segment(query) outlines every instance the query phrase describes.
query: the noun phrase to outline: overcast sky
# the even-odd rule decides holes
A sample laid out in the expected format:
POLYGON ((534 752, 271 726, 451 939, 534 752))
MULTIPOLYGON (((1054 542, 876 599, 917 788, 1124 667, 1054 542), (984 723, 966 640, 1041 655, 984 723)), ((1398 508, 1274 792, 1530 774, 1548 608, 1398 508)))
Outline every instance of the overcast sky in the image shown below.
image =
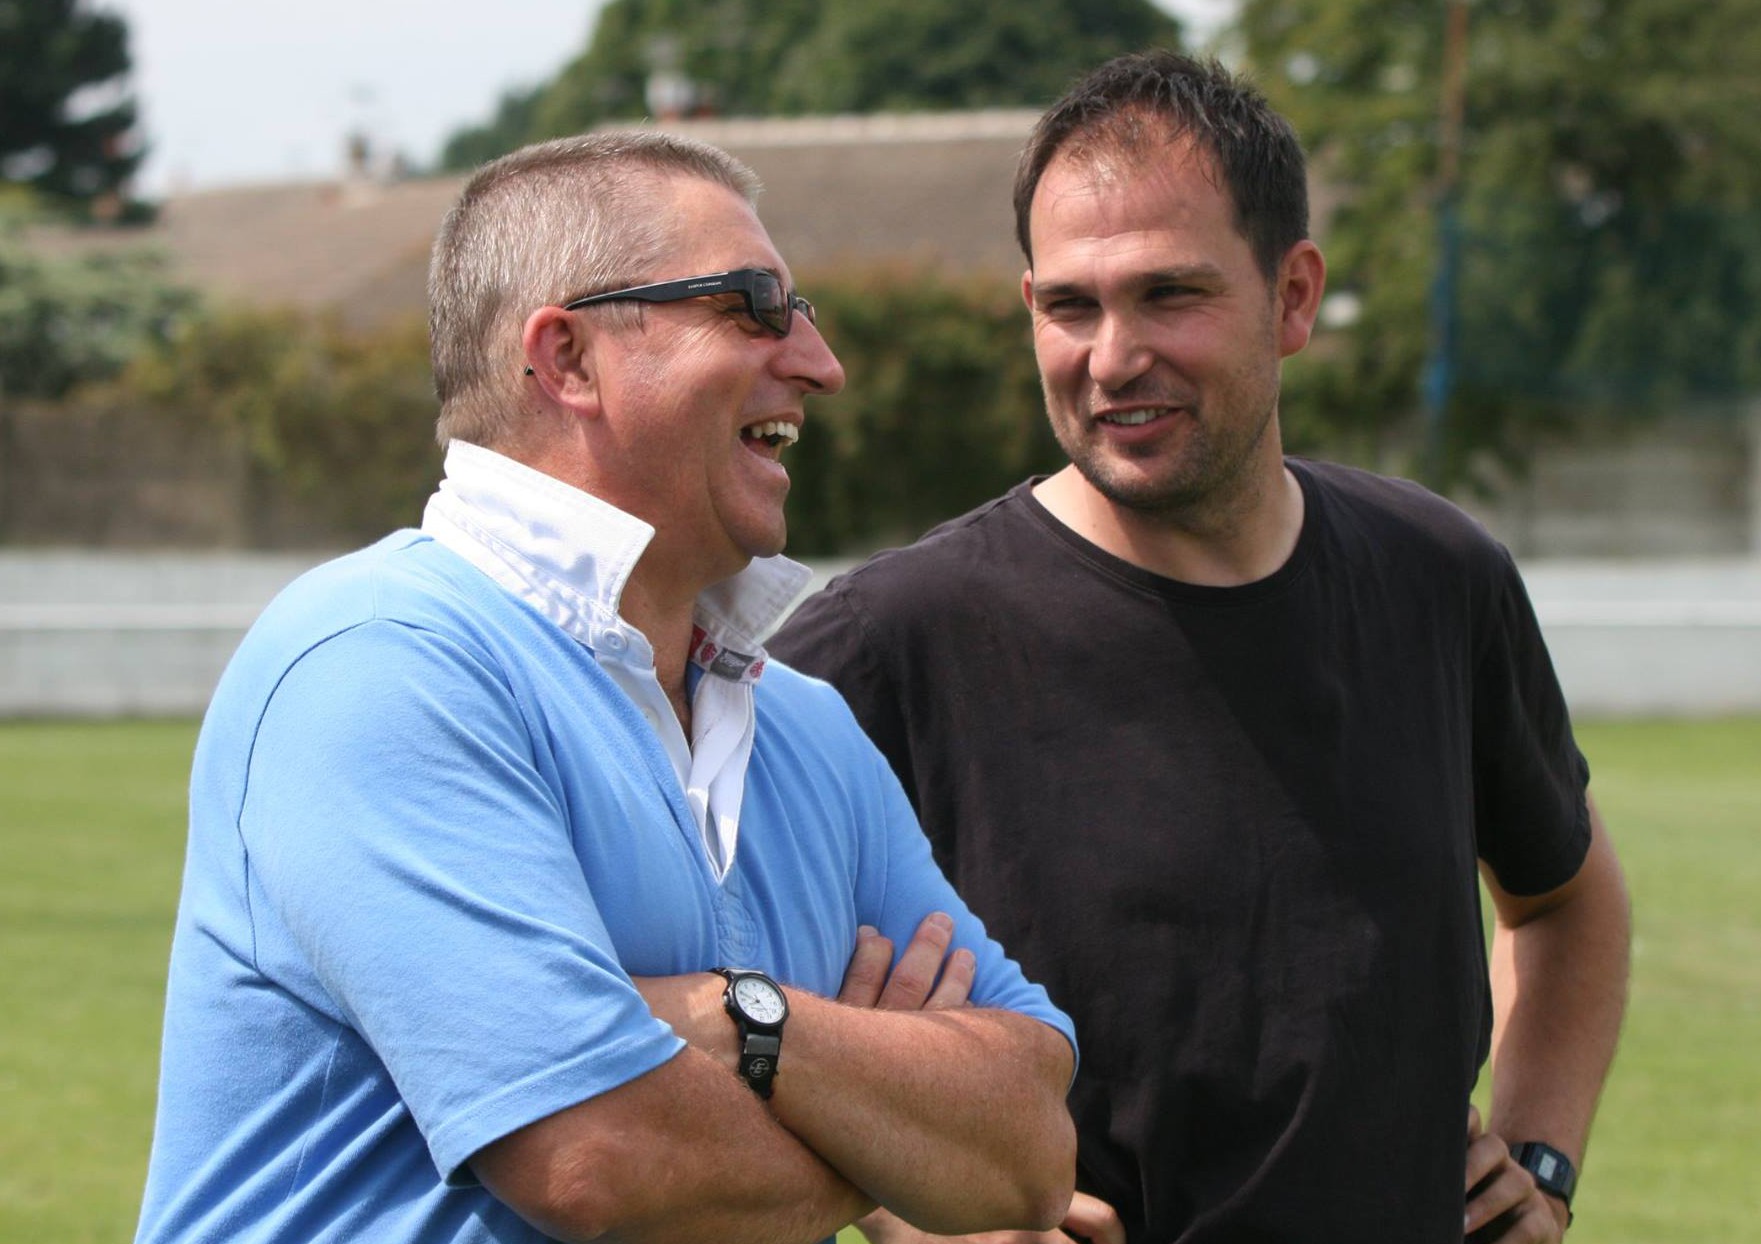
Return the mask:
MULTIPOLYGON (((424 164, 436 157, 444 138, 460 126, 488 119, 503 92, 543 81, 582 48, 602 0, 304 0, 272 4, 262 0, 93 0, 94 6, 122 13, 129 20, 135 89, 151 150, 139 187, 149 198, 180 189, 333 175, 341 167, 346 135, 366 131, 383 148, 424 164)), ((1202 33, 1229 11, 1233 0, 1154 0, 1202 33)))

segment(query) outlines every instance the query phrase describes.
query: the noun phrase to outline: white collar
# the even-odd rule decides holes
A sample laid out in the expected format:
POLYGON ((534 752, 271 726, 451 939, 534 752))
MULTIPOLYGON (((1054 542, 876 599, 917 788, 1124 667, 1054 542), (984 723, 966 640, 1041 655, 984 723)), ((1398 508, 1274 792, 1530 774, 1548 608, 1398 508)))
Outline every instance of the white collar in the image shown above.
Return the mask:
MULTIPOLYGON (((619 617, 620 599, 638 560, 656 533, 649 524, 592 495, 498 453, 455 439, 445 453, 445 477, 425 508, 422 529, 597 652, 611 635, 620 637, 609 646, 620 649, 637 638, 645 650, 648 641, 619 617)), ((736 681, 753 681, 763 672, 763 650, 758 638, 777 624, 811 578, 810 569, 784 556, 752 560, 740 573, 705 590, 696 601, 693 658, 705 671, 736 681)))

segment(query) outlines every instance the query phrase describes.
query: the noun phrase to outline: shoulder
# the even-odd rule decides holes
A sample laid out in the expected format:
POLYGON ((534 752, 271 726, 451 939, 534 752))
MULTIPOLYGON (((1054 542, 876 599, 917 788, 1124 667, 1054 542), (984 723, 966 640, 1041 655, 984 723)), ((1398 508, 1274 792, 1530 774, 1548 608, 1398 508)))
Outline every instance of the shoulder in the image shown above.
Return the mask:
POLYGON ((781 660, 769 659, 754 689, 755 705, 761 716, 769 719, 775 727, 805 738, 835 736, 846 729, 861 733, 842 694, 830 683, 781 660))
POLYGON ((319 565, 293 581, 267 608, 258 623, 303 631, 315 638, 327 630, 339 631, 367 621, 382 621, 445 630, 476 614, 499 595, 487 579, 455 555, 419 531, 403 530, 385 537, 374 544, 319 565))
POLYGON ((415 531, 399 531, 374 544, 319 565, 291 582, 266 608, 250 628, 230 664, 226 682, 251 684, 264 698, 285 673, 321 649, 358 648, 370 655, 371 669, 363 669, 363 675, 388 672, 384 664, 389 654, 417 647, 418 635, 441 641, 458 652, 475 651, 485 664, 494 645, 484 629, 497 607, 487 579, 431 539, 415 531))
POLYGON ((1338 464, 1294 458, 1289 463, 1309 484, 1312 496, 1318 498, 1326 526, 1341 536, 1355 535, 1372 542, 1384 553, 1405 550, 1430 558, 1442 557, 1457 563, 1490 569, 1508 560, 1506 552, 1484 526, 1453 503, 1413 481, 1338 464))
POLYGON ((863 617, 883 618, 924 613, 943 603, 971 597, 974 585, 1019 577, 1023 563, 1032 559, 1034 546, 1046 538, 1033 516, 1029 482, 1025 483, 969 512, 938 525, 910 545, 877 553, 829 583, 826 595, 863 617))
POLYGON ((788 758, 785 767, 793 781, 851 789, 868 787, 884 767, 873 743, 837 686, 775 659, 768 663, 753 692, 759 744, 767 754, 788 758))

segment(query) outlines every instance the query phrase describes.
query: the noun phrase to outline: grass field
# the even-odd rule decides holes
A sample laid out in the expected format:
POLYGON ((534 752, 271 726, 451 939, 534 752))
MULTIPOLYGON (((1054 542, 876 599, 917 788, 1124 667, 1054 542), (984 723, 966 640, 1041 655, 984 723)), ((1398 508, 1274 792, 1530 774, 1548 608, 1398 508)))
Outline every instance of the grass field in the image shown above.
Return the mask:
MULTIPOLYGON (((181 861, 185 781, 194 725, 154 722, 107 724, 0 723, 0 1055, 0 1239, 80 1244, 125 1240, 132 1232, 150 1133, 163 976, 181 861)), ((1626 865, 1635 901, 1637 932, 1632 1006, 1621 1053, 1601 1112, 1583 1187, 1573 1244, 1658 1244, 1673 1241, 1761 1244, 1761 901, 1761 719, 1719 722, 1591 725, 1579 732, 1595 773, 1594 786, 1626 865)))

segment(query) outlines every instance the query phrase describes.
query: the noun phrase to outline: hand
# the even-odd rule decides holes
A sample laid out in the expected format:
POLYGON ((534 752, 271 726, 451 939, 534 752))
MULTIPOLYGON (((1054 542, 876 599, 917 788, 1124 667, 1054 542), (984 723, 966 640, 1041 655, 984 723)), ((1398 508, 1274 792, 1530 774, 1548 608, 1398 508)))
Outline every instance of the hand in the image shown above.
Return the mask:
POLYGON ((1097 1198, 1077 1191, 1060 1229, 1048 1232, 1000 1231, 953 1237, 928 1235, 883 1209, 877 1209, 855 1223, 871 1244, 1073 1244, 1077 1240, 1086 1240, 1093 1244, 1127 1244, 1123 1227, 1115 1209, 1097 1198))
POLYGON ((893 965, 893 943, 870 926, 862 926, 837 1000, 844 1005, 885 1010, 931 1010, 956 1008, 966 1004, 976 971, 976 959, 970 950, 960 949, 947 953, 953 937, 953 923, 945 913, 935 912, 921 922, 897 964, 893 965))
POLYGON ((1560 1244, 1569 1218, 1565 1205, 1539 1190, 1531 1174, 1512 1160, 1506 1142, 1496 1134, 1484 1132, 1478 1110, 1470 1105, 1467 1126, 1468 1145, 1466 1168, 1467 1200, 1463 1235, 1474 1244, 1560 1244))

